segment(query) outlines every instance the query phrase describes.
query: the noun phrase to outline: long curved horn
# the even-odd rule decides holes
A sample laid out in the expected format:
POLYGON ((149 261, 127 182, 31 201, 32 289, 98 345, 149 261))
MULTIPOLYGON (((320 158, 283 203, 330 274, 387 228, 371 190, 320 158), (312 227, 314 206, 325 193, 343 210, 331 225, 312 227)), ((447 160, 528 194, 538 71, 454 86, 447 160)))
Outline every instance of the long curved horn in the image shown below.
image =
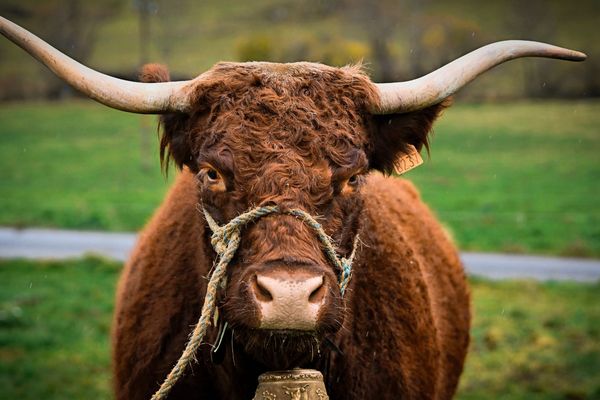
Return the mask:
POLYGON ((73 60, 23 28, 0 16, 0 32, 9 39, 22 48, 46 66, 59 77, 84 94, 103 104, 120 110, 137 113, 153 113, 184 112, 189 110, 191 90, 196 80, 174 82, 154 83, 142 83, 123 80, 106 75, 89 68, 73 60))
POLYGON ((377 84, 380 99, 379 104, 374 104, 370 111, 374 114, 383 114, 402 113, 417 110, 439 103, 451 95, 483 73, 504 62, 521 57, 539 57, 554 58, 572 61, 584 61, 587 56, 583 53, 539 42, 515 40, 509 40, 489 44, 469 53, 422 77, 409 81, 377 84))

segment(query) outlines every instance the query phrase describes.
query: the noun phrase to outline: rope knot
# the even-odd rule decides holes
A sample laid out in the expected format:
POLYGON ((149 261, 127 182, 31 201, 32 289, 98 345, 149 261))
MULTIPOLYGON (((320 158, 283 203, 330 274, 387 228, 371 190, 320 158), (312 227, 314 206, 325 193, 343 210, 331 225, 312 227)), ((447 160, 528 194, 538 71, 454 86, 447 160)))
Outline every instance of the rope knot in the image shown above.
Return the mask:
POLYGON ((227 251, 231 243, 239 241, 239 238, 241 229, 235 229, 227 230, 228 226, 224 226, 218 228, 214 230, 211 236, 211 243, 215 251, 218 255, 222 255, 227 252, 227 251))
POLYGON ((216 222, 210 213, 203 209, 206 220, 212 232, 211 239, 211 243, 217 254, 221 259, 230 250, 235 251, 239 242, 240 238, 242 225, 239 220, 239 217, 231 221, 228 224, 221 226, 216 222), (231 244, 237 244, 235 249, 229 249, 231 244))

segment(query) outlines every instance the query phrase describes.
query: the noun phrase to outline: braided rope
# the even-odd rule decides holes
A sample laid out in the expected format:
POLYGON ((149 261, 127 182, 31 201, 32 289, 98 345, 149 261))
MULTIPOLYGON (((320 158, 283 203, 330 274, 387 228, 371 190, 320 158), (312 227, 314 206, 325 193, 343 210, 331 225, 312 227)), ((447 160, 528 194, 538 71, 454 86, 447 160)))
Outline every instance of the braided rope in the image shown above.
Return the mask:
MULTIPOLYGON (((226 287, 226 268, 232 259, 240 244, 242 228, 249 223, 267 215, 280 212, 278 206, 266 206, 252 209, 235 217, 227 224, 220 226, 207 211, 203 209, 206 220, 212 232, 211 243, 218 256, 218 261, 213 271, 208 284, 200 319, 198 321, 180 358, 156 393, 152 396, 152 400, 165 400, 172 388, 184 373, 187 365, 193 361, 197 361, 195 355, 209 327, 216 310, 217 289, 226 287)), ((339 281, 340 291, 343 296, 352 275, 352 264, 355 256, 358 239, 358 234, 354 239, 352 252, 348 258, 338 257, 332 240, 325 232, 321 225, 311 215, 300 209, 293 209, 282 213, 300 218, 313 230, 323 245, 325 252, 331 261, 341 272, 339 281)))

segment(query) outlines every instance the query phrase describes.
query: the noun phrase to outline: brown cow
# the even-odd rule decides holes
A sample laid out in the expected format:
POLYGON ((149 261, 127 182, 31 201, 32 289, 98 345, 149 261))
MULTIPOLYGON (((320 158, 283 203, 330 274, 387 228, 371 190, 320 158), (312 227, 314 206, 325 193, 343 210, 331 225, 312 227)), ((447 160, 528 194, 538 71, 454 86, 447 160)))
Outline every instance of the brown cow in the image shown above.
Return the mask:
POLYGON ((82 91, 109 106, 133 112, 163 113, 161 147, 162 160, 172 159, 181 170, 170 193, 143 233, 120 279, 113 330, 114 383, 117 399, 149 399, 181 354, 191 328, 199 318, 209 276, 216 258, 204 211, 222 225, 253 207, 276 205, 281 212, 263 217, 244 227, 241 243, 227 271, 227 284, 218 295, 219 322, 212 327, 193 364, 169 394, 170 399, 251 399, 260 373, 271 370, 301 367, 321 370, 331 399, 449 399, 455 392, 469 342, 469 293, 456 249, 409 181, 387 177, 403 155, 428 146, 428 134, 433 122, 445 105, 444 99, 484 71, 501 62, 520 56, 543 56, 576 60, 586 57, 580 53, 532 42, 505 42, 482 48, 423 78, 410 82, 375 85, 356 67, 334 68, 318 64, 220 63, 193 81, 169 83, 166 68, 147 66, 142 77, 149 83, 123 82, 84 68, 6 20, 0 20, 0 30, 82 91), (348 256, 358 241, 352 279, 343 297, 338 284, 340 273, 325 255, 316 234, 300 219, 285 213, 296 208, 315 216, 336 244, 339 255, 348 256))

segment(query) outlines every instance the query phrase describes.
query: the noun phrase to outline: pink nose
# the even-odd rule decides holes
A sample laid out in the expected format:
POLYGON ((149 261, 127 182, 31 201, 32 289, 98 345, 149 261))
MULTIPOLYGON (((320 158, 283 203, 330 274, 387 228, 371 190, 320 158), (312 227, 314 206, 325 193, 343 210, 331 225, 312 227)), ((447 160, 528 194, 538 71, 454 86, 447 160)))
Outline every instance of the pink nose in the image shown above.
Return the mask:
POLYGON ((320 310, 324 304, 327 291, 327 286, 322 275, 318 275, 306 273, 296 273, 292 274, 280 271, 257 273, 251 288, 261 313, 259 329, 311 330, 315 329, 320 310))

